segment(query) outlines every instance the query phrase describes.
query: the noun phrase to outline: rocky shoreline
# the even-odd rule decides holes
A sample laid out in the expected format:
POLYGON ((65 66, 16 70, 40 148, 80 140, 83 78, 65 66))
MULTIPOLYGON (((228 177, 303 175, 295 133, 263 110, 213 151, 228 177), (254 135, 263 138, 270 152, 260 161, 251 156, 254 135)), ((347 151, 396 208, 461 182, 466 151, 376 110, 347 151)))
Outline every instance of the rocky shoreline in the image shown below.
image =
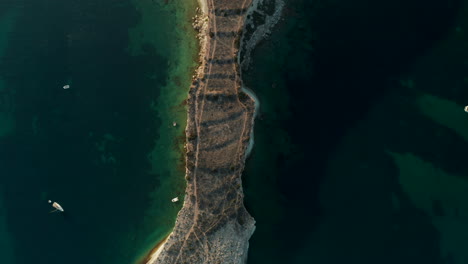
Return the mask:
POLYGON ((255 105, 254 99, 243 91, 238 61, 239 43, 244 27, 246 13, 253 0, 200 0, 200 12, 195 18, 193 26, 198 31, 201 46, 200 57, 200 66, 194 76, 187 101, 188 107, 188 120, 186 130, 186 175, 187 185, 184 204, 178 215, 174 229, 167 239, 153 254, 148 264, 209 263, 245 263, 247 258, 248 241, 255 229, 255 221, 246 210, 243 203, 244 194, 242 189, 241 178, 254 121, 255 105))

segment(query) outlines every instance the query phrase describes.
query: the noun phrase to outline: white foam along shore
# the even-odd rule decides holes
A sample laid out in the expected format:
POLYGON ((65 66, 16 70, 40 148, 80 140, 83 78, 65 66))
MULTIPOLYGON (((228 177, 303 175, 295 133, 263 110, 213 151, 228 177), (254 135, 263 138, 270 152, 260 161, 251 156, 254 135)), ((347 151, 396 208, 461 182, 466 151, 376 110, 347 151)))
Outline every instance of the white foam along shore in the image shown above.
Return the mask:
MULTIPOLYGON (((254 92, 248 88, 243 86, 242 89, 242 91, 248 95, 254 102, 255 106, 254 107, 254 116, 252 121, 253 123, 257 115, 259 107, 260 107, 260 103, 254 92)), ((250 154, 254 146, 254 129, 253 125, 250 133, 250 137, 249 144, 246 150, 246 154, 245 157, 247 158, 250 154)))
MULTIPOLYGON (((271 17, 264 13, 259 10, 259 6, 263 3, 263 0, 253 0, 252 5, 247 9, 246 16, 252 15, 253 12, 256 11, 263 14, 266 18, 266 20, 264 24, 255 29, 250 39, 246 39, 242 35, 240 41, 241 43, 239 53, 237 57, 237 62, 241 67, 240 74, 242 80, 242 70, 246 70, 249 64, 250 60, 250 56, 251 52, 261 39, 265 38, 272 28, 279 20, 284 4, 283 0, 276 0, 275 4, 276 6, 274 14, 271 17), (244 64, 241 60, 241 53, 245 54, 242 59, 248 63, 244 64)), ((260 105, 260 101, 252 90, 242 85, 242 91, 248 95, 254 102, 255 106, 254 111, 254 117, 252 122, 254 122, 259 110, 260 105)), ((245 157, 247 158, 250 154, 254 146, 254 129, 252 124, 252 128, 250 136, 249 144, 247 148, 245 157)), ((248 26, 254 27, 253 21, 249 21, 246 17, 246 22, 245 26, 250 25, 248 26)))
MULTIPOLYGON (((254 0, 252 4, 248 9, 245 16, 251 16, 250 22, 247 18, 245 26, 249 26, 254 27, 253 17, 252 15, 255 11, 265 16, 265 23, 261 25, 257 25, 257 27, 252 34, 249 39, 245 39, 244 36, 241 36, 241 43, 239 53, 237 59, 238 63, 241 67, 241 76, 242 70, 247 70, 250 63, 250 55, 252 51, 259 42, 270 34, 273 27, 278 23, 285 5, 283 0, 275 0, 275 11, 273 15, 268 15, 260 10, 260 6, 262 5, 264 0, 254 0), (245 54, 244 55, 241 62, 241 53, 245 54)), ((255 120, 260 106, 260 103, 254 92, 243 85, 242 90, 244 92, 254 101, 255 107, 254 117, 252 123, 255 120)), ((252 124, 252 129, 249 144, 246 150, 246 157, 249 156, 254 146, 254 129, 252 124)))

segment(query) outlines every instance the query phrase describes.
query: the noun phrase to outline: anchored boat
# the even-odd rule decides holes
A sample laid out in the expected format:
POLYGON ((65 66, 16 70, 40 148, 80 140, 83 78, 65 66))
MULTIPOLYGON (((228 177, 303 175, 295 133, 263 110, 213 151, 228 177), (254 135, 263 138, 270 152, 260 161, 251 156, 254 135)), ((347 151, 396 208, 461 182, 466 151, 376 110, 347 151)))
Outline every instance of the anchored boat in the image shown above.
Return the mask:
POLYGON ((55 209, 55 210, 51 212, 61 211, 59 212, 64 212, 64 210, 60 204, 56 202, 53 202, 53 204, 51 200, 47 201, 50 203, 52 203, 52 207, 56 208, 55 209))

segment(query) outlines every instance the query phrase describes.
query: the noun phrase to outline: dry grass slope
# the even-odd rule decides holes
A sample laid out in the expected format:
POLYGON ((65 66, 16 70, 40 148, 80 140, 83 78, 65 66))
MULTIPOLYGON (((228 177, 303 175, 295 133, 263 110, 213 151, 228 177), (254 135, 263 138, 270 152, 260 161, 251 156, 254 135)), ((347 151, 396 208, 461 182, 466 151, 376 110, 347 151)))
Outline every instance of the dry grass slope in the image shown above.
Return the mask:
POLYGON ((241 174, 244 168, 245 154, 253 124, 254 106, 253 100, 241 91, 241 82, 237 60, 240 36, 244 25, 246 11, 252 0, 204 0, 207 6, 206 23, 204 27, 197 24, 203 36, 202 41, 201 64, 190 90, 188 101, 188 124, 186 130, 187 139, 186 172, 187 185, 185 203, 179 214, 172 234, 164 245, 161 253, 153 264, 158 264, 245 263, 247 255, 248 241, 254 230, 254 220, 248 213, 243 204, 243 194, 241 182, 241 174))

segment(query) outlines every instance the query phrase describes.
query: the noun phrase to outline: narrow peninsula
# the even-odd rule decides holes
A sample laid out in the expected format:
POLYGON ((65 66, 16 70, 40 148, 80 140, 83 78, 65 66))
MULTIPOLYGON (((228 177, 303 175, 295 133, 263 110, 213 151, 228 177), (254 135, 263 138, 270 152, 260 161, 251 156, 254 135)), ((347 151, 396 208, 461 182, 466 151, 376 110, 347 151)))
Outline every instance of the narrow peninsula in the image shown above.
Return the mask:
POLYGON ((227 263, 232 264, 245 263, 247 258, 248 241, 255 229, 255 221, 244 208, 241 178, 254 120, 255 104, 254 99, 243 91, 238 60, 239 42, 244 26, 247 9, 252 4, 252 0, 200 0, 201 12, 196 18, 194 25, 200 32, 199 37, 201 45, 200 66, 194 76, 188 98, 188 120, 186 130, 186 175, 187 185, 184 204, 178 215, 173 231, 152 256, 147 264, 222 264, 227 263))

